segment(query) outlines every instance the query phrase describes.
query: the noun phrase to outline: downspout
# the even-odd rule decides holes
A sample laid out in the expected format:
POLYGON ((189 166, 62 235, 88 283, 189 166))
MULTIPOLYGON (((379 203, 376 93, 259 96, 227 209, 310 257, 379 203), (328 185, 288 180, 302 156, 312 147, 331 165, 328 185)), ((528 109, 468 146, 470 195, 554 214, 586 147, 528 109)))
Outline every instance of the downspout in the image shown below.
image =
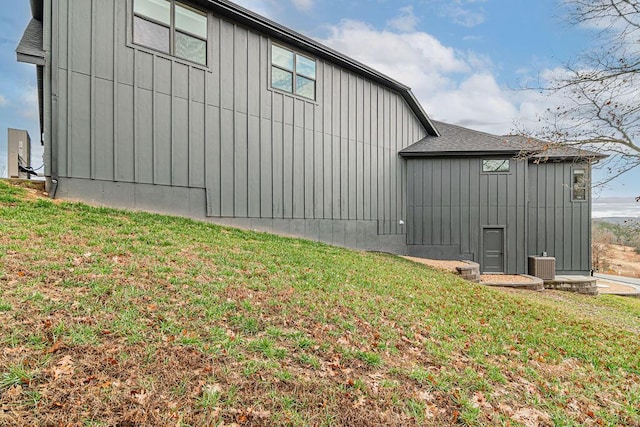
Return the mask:
POLYGON ((58 114, 57 95, 58 87, 56 67, 57 67, 57 61, 52 54, 53 46, 57 46, 57 29, 53 27, 52 0, 36 0, 42 3, 43 13, 43 23, 44 35, 43 40, 45 55, 45 68, 44 70, 46 79, 49 83, 49 87, 45 94, 43 101, 49 106, 47 117, 49 125, 44 128, 50 132, 44 136, 47 139, 49 152, 48 154, 51 173, 50 178, 49 198, 55 199, 58 188, 58 146, 57 142, 58 128, 58 114))

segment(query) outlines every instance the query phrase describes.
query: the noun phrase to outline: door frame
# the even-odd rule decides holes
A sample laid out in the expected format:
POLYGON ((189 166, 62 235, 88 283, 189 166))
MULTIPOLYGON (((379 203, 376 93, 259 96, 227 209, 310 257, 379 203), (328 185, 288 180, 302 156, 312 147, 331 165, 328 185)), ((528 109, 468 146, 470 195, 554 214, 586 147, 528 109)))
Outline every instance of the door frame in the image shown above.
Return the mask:
POLYGON ((506 255, 507 243, 507 238, 506 231, 507 227, 504 225, 485 225, 481 226, 480 237, 480 257, 481 273, 485 274, 484 269, 484 236, 485 230, 490 229, 502 229, 503 241, 502 272, 500 273, 491 272, 486 274, 506 274, 506 269, 507 259, 506 255))

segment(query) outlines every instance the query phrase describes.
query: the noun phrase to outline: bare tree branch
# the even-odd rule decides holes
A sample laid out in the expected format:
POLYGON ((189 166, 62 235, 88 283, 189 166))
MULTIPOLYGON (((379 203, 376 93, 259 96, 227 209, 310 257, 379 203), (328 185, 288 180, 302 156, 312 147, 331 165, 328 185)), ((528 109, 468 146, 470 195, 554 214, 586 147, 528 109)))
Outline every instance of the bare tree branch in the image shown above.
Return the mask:
POLYGON ((605 181, 609 181, 640 165, 640 0, 561 0, 569 9, 568 22, 578 25, 591 27, 597 30, 597 48, 583 54, 576 63, 566 65, 562 74, 549 82, 542 90, 564 101, 556 109, 549 109, 540 119, 542 128, 524 133, 537 139, 551 142, 550 149, 556 144, 580 147, 611 156, 601 163, 610 174, 605 181))

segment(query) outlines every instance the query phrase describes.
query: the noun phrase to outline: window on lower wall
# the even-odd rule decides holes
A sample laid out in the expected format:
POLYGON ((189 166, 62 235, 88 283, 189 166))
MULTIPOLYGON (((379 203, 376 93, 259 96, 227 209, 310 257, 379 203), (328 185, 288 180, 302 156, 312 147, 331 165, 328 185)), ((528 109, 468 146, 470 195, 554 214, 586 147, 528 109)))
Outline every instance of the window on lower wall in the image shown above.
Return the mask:
POLYGON ((207 65, 207 37, 208 21, 207 14, 176 0, 134 0, 133 35, 133 43, 203 65, 207 65))
POLYGON ((573 169, 572 174, 572 201, 587 201, 587 175, 585 169, 573 169))
POLYGON ((510 170, 510 159, 493 159, 491 160, 483 160, 482 169, 484 173, 508 173, 510 170))
POLYGON ((272 61, 271 78, 271 84, 272 88, 301 96, 314 101, 316 97, 316 61, 303 55, 294 52, 288 49, 272 44, 271 61, 272 61))

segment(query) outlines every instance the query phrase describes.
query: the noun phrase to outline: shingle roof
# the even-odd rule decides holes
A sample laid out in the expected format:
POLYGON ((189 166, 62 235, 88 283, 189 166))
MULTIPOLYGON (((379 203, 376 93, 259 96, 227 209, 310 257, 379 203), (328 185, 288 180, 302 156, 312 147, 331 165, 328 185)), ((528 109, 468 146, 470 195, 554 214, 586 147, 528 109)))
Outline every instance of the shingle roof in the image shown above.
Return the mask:
POLYGON ((16 50, 19 61, 31 63, 36 63, 40 65, 44 65, 44 60, 45 54, 43 48, 43 23, 33 18, 29 23, 16 50))
POLYGON ((493 155, 511 155, 526 154, 539 159, 584 158, 605 158, 601 154, 586 150, 578 149, 568 146, 559 147, 530 138, 516 135, 499 136, 437 121, 432 121, 439 131, 440 137, 428 136, 414 144, 402 150, 399 154, 404 157, 466 156, 493 155))

